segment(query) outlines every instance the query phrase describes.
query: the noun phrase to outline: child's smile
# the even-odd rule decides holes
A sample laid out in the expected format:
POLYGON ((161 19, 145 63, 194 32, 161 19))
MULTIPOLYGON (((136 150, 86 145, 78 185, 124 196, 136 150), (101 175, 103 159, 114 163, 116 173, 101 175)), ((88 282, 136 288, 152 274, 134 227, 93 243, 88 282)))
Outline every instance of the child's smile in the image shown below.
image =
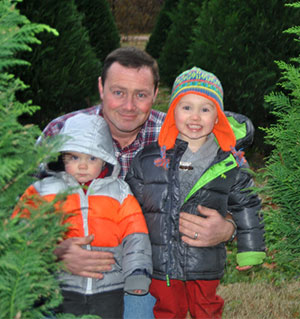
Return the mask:
POLYGON ((194 94, 187 94, 181 98, 176 106, 175 111, 175 120, 177 128, 181 134, 181 138, 189 143, 189 147, 194 151, 198 150, 206 140, 207 135, 211 133, 217 120, 217 111, 214 103, 210 100, 200 95, 194 94))

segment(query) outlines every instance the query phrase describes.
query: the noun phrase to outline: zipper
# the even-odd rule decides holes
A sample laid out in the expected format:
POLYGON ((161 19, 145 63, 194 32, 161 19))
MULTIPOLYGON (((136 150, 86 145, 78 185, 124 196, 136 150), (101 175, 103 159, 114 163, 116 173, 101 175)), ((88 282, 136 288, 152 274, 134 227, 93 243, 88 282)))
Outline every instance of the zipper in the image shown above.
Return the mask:
MULTIPOLYGON (((171 248, 171 232, 172 218, 171 213, 172 215, 172 201, 173 203, 172 196, 172 183, 169 183, 168 188, 168 193, 170 197, 169 205, 168 209, 169 221, 169 227, 167 227, 167 241, 168 259, 166 265, 166 281, 167 287, 170 287, 169 271, 170 267, 169 268, 170 262, 171 248)), ((172 159, 171 158, 169 165, 168 173, 170 176, 170 171, 172 163, 172 159)))
MULTIPOLYGON (((86 195, 82 189, 79 190, 80 199, 81 211, 83 222, 84 235, 87 236, 89 235, 88 220, 88 214, 89 208, 88 199, 88 195, 89 189, 93 182, 89 185, 89 186, 86 192, 86 195)), ((86 294, 91 294, 92 290, 92 278, 88 277, 87 280, 86 290, 86 294)), ((91 250, 91 245, 89 244, 90 245, 86 245, 86 249, 89 250, 91 250)))
MULTIPOLYGON (((168 208, 169 220, 170 227, 167 227, 168 235, 167 239, 168 241, 167 245, 168 249, 168 256, 170 257, 171 256, 172 246, 171 240, 172 220, 172 207, 173 199, 172 201, 173 187, 174 183, 168 183, 168 193, 170 197, 169 206, 168 208)), ((183 149, 176 144, 175 143, 174 154, 175 155, 169 156, 170 160, 168 172, 169 177, 168 180, 170 181, 174 175, 171 175, 170 171, 171 172, 174 165, 176 166, 174 171, 178 173, 178 171, 180 160, 173 160, 179 158, 181 158, 187 146, 183 149)), ((167 288, 171 286, 169 275, 170 266, 170 259, 169 257, 166 264, 166 272, 165 270, 166 276, 166 280, 167 288)))
POLYGON ((192 188, 189 193, 186 197, 184 201, 184 203, 195 193, 205 185, 209 183, 211 181, 220 176, 224 178, 226 178, 226 177, 225 173, 238 166, 237 165, 236 160, 232 154, 231 153, 228 157, 214 164, 207 169, 196 183, 192 188))

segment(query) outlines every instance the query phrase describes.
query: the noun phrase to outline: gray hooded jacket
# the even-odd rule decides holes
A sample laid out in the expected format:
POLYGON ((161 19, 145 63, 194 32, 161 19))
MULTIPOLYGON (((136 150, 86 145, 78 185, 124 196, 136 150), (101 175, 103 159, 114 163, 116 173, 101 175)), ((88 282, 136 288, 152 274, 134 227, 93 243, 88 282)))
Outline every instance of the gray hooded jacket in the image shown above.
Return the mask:
POLYGON ((127 183, 117 177, 121 168, 115 157, 112 139, 108 126, 102 117, 94 115, 79 114, 68 119, 60 133, 64 140, 58 151, 62 152, 73 151, 88 154, 100 158, 113 167, 111 175, 93 180, 85 192, 76 180, 70 175, 63 171, 59 172, 50 172, 52 176, 46 178, 32 185, 39 194, 50 199, 59 193, 68 192, 68 196, 64 206, 67 213, 72 212, 72 216, 66 221, 73 225, 68 232, 66 237, 81 237, 94 234, 95 240, 84 248, 89 250, 108 251, 113 253, 116 261, 110 272, 106 272, 102 280, 83 277, 64 272, 58 275, 63 284, 61 289, 86 294, 92 294, 124 288, 128 293, 134 293, 134 289, 140 289, 146 294, 150 283, 150 276, 152 272, 152 264, 151 247, 146 224, 140 207, 137 201, 133 196, 127 183))

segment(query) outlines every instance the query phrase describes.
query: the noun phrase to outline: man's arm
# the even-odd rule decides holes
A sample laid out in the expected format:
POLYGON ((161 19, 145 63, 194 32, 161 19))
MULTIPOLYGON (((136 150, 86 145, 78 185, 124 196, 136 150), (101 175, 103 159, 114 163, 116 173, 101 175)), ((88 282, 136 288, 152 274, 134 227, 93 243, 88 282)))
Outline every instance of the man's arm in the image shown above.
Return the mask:
POLYGON ((102 272, 110 271, 112 269, 111 265, 115 263, 113 256, 113 254, 109 252, 91 251, 82 248, 81 245, 88 245, 93 241, 94 237, 93 234, 85 237, 76 237, 67 239, 61 242, 57 247, 54 252, 58 259, 63 261, 68 271, 69 271, 73 274, 81 276, 94 278, 99 279, 103 278, 102 272))
POLYGON ((198 216, 183 212, 180 213, 179 226, 179 230, 182 235, 183 233, 182 240, 191 246, 202 247, 214 246, 222 242, 230 240, 235 230, 235 228, 233 224, 229 222, 223 217, 215 210, 202 206, 198 205, 198 212, 207 217, 198 216))

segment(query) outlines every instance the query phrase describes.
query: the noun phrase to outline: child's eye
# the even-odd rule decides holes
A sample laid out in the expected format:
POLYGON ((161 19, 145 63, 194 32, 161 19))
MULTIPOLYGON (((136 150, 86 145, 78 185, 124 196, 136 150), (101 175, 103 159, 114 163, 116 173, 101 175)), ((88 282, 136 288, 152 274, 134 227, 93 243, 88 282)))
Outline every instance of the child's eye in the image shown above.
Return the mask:
POLYGON ((71 155, 71 160, 78 160, 78 156, 74 155, 71 155))
POLYGON ((93 161, 97 160, 97 158, 93 156, 92 157, 91 155, 90 160, 93 161))
POLYGON ((191 109, 192 108, 188 105, 186 105, 182 107, 184 109, 182 110, 187 110, 187 111, 191 109))

